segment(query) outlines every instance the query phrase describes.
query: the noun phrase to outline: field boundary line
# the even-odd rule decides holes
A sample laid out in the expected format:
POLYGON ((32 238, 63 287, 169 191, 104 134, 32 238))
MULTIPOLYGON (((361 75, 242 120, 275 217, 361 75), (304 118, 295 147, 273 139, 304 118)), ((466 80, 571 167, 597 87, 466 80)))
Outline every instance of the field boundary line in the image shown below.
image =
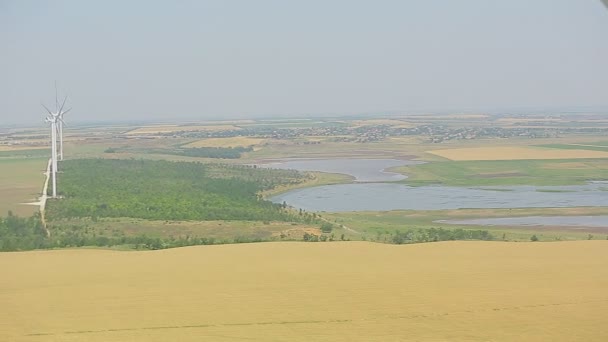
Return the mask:
POLYGON ((317 324, 330 323, 338 324, 342 323, 373 322, 387 320, 420 319, 441 317, 445 316, 463 314, 485 312, 491 312, 510 311, 530 309, 553 306, 566 306, 608 302, 608 299, 599 299, 597 300, 577 301, 550 303, 544 303, 516 306, 489 308, 443 312, 414 314, 402 316, 389 315, 366 319, 341 319, 319 320, 270 321, 234 323, 225 323, 193 324, 169 326, 156 326, 129 328, 113 328, 101 330, 82 330, 68 331, 53 333, 34 333, 23 335, 26 336, 48 336, 71 335, 133 331, 160 330, 181 329, 206 328, 238 327, 273 325, 317 324))

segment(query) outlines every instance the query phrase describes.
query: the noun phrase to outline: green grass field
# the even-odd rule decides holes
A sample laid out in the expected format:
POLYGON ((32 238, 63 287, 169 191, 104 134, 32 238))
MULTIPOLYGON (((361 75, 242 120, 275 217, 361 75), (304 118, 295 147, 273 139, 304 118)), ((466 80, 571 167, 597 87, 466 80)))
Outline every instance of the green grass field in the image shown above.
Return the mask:
MULTIPOLYGON (((256 221, 219 220, 211 221, 176 221, 148 220, 132 218, 99 218, 93 220, 89 218, 71 218, 53 221, 49 223, 49 229, 57 236, 61 236, 62 232, 73 228, 86 231, 87 236, 123 237, 131 237, 144 236, 163 239, 176 238, 198 237, 212 239, 218 243, 231 243, 236 240, 247 241, 280 241, 282 233, 285 240, 302 240, 302 235, 306 232, 320 234, 319 224, 308 224, 272 221, 268 222, 256 221)), ((343 231, 336 226, 335 233, 339 234, 343 231)))
POLYGON ((299 184, 294 184, 287 186, 282 186, 276 187, 272 189, 261 193, 265 198, 269 198, 283 193, 297 189, 317 186, 352 183, 353 177, 348 175, 319 172, 308 172, 306 173, 311 176, 303 182, 299 184))
POLYGON ((553 144, 539 145, 539 147, 545 147, 559 149, 566 149, 583 150, 604 151, 608 151, 608 142, 595 142, 591 143, 571 144, 553 144))
POLYGON ((20 150, 8 151, 0 151, 0 159, 11 158, 11 159, 16 158, 50 158, 50 153, 49 149, 43 149, 20 150))
POLYGON ((390 170, 410 176, 404 182, 411 185, 439 184, 455 186, 532 185, 571 185, 584 184, 591 180, 608 180, 608 159, 589 159, 585 160, 517 160, 495 161, 438 161, 425 164, 393 168, 390 170))
POLYGON ((382 242, 390 242, 395 232, 413 229, 441 228, 448 229, 481 229, 489 231, 496 240, 519 241, 529 241, 532 235, 536 235, 542 241, 573 240, 586 240, 591 233, 595 239, 606 239, 608 235, 608 230, 597 228, 535 227, 483 226, 457 225, 434 222, 441 220, 467 219, 505 217, 548 216, 608 215, 608 208, 541 208, 519 209, 469 209, 447 210, 417 211, 363 212, 335 213, 325 213, 325 217, 338 225, 344 225, 357 231, 362 234, 351 234, 348 238, 382 242))

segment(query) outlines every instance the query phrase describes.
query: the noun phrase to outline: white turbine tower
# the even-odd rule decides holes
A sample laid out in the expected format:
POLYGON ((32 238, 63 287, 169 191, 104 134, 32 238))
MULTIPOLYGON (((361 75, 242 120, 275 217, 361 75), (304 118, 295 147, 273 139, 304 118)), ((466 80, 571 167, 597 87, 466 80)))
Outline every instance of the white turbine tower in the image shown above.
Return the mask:
POLYGON ((41 105, 48 111, 48 116, 46 117, 45 122, 50 123, 51 129, 51 167, 52 189, 52 197, 57 198, 57 189, 56 176, 58 169, 58 162, 57 164, 58 155, 57 136, 60 135, 61 147, 60 153, 63 157, 63 139, 62 135, 63 131, 63 115, 70 110, 63 111, 67 98, 64 98, 62 105, 60 107, 56 92, 56 107, 54 113, 43 104, 41 105))
POLYGON ((44 121, 51 124, 51 168, 50 173, 51 171, 52 189, 52 197, 55 198, 57 197, 56 175, 57 169, 57 143, 56 139, 57 127, 58 116, 51 112, 47 107, 43 105, 49 114, 44 121))
POLYGON ((63 130, 64 122, 63 118, 65 114, 69 112, 72 108, 65 110, 67 111, 63 111, 67 98, 67 96, 66 96, 63 101, 63 102, 61 106, 57 112, 58 123, 57 124, 58 133, 59 141, 59 158, 62 162, 63 160, 64 155, 63 150, 63 130))

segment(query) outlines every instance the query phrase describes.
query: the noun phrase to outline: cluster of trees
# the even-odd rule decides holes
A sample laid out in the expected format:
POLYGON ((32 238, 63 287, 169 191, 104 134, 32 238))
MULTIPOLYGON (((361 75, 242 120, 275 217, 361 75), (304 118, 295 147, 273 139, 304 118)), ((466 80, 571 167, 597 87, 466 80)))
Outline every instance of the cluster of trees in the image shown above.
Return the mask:
POLYGON ((321 231, 324 233, 331 233, 334 227, 333 224, 332 224, 328 222, 323 222, 320 227, 321 231))
POLYGON ((42 224, 38 213, 28 218, 24 218, 16 216, 9 210, 7 217, 0 217, 0 251, 6 251, 29 250, 34 249, 47 248, 49 242, 46 238, 46 232, 42 224))
POLYGON ((51 220, 62 218, 87 217, 128 217, 158 220, 231 220, 299 222, 314 223, 318 220, 314 215, 297 213, 261 198, 257 193, 281 184, 297 181, 298 177, 282 178, 285 173, 277 170, 248 167, 212 165, 197 163, 142 160, 121 160, 83 159, 66 161, 62 164, 63 171, 59 176, 61 200, 50 200, 47 205, 47 217, 51 220))
MULTIPOLYGON (((13 251, 56 248, 68 248, 90 246, 104 247, 123 246, 138 249, 153 250, 188 246, 236 243, 246 243, 270 241, 276 238, 265 238, 249 236, 237 236, 230 238, 217 239, 209 237, 191 236, 148 236, 144 234, 132 236, 127 235, 122 231, 116 231, 104 232, 87 225, 71 225, 59 223, 53 225, 51 237, 47 237, 46 232, 42 225, 38 214, 26 218, 18 217, 9 212, 7 217, 0 219, 0 251, 13 251)), ((415 229, 395 232, 390 242, 397 244, 458 240, 492 240, 493 236, 488 231, 480 230, 474 230, 431 228, 429 229, 415 229)), ((320 242, 340 240, 346 240, 344 234, 336 238, 333 233, 318 235, 305 233, 302 241, 311 242, 320 242)))
POLYGON ((166 237, 153 237, 145 235, 126 236, 121 232, 114 232, 109 235, 105 235, 89 227, 80 225, 55 225, 49 238, 41 223, 39 213, 27 218, 15 216, 9 211, 6 217, 0 217, 0 251, 4 252, 11 251, 21 251, 38 249, 69 248, 89 246, 105 247, 122 246, 129 246, 135 249, 143 249, 152 250, 199 245, 260 242, 267 241, 260 238, 239 236, 231 239, 218 239, 192 236, 166 237))
POLYGON ((462 240, 482 240, 486 241, 493 240, 494 238, 491 233, 485 230, 446 229, 442 228, 430 228, 426 229, 419 228, 421 229, 411 229, 403 231, 398 231, 393 234, 392 243, 399 244, 445 241, 462 240))
MULTIPOLYGON (((333 234, 329 235, 323 234, 319 235, 306 233, 303 236, 303 241, 308 242, 331 242, 336 240, 336 236, 333 234)), ((345 239, 345 234, 341 234, 340 239, 340 241, 347 241, 346 237, 345 239)), ((350 241, 349 238, 348 241, 350 241)))

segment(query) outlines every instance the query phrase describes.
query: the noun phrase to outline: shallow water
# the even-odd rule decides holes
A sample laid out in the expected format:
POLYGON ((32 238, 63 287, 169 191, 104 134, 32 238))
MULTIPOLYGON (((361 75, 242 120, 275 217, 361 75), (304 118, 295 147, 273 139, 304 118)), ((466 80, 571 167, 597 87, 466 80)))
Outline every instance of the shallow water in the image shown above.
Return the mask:
POLYGON ((367 183, 331 185, 294 190, 271 198, 273 202, 280 203, 285 202, 294 207, 310 211, 346 212, 351 211, 425 210, 439 210, 469 208, 532 208, 555 207, 577 207, 586 206, 591 207, 608 206, 607 182, 591 182, 585 185, 569 186, 547 186, 543 187, 529 186, 462 187, 436 186, 413 187, 402 184, 374 182, 398 181, 407 177, 383 170, 387 168, 402 165, 412 165, 420 162, 386 159, 338 159, 334 160, 294 160, 281 163, 267 164, 263 166, 269 167, 351 174, 358 181, 367 183))
POLYGON ((532 216, 530 217, 493 218, 462 220, 443 220, 438 222, 442 223, 462 225, 493 226, 558 226, 571 227, 575 226, 592 227, 608 228, 608 216, 553 216, 549 217, 543 216, 532 216))
POLYGON ((511 187, 510 191, 473 188, 434 186, 413 187, 401 184, 379 183, 367 183, 363 184, 347 184, 316 187, 296 190, 270 198, 274 202, 280 203, 284 201, 292 206, 310 211, 323 211, 336 212, 359 211, 416 210, 439 210, 469 208, 531 208, 554 207, 591 207, 608 206, 608 192, 602 190, 603 185, 595 183, 578 186, 568 186, 566 192, 544 192, 544 187, 511 187))
POLYGON ((357 182, 386 182, 403 180, 408 177, 401 174, 385 171, 388 168, 399 166, 420 164, 422 162, 405 160, 389 159, 335 159, 331 160, 301 159, 282 162, 263 164, 257 166, 284 169, 292 169, 302 171, 315 171, 345 174, 353 176, 357 182))

